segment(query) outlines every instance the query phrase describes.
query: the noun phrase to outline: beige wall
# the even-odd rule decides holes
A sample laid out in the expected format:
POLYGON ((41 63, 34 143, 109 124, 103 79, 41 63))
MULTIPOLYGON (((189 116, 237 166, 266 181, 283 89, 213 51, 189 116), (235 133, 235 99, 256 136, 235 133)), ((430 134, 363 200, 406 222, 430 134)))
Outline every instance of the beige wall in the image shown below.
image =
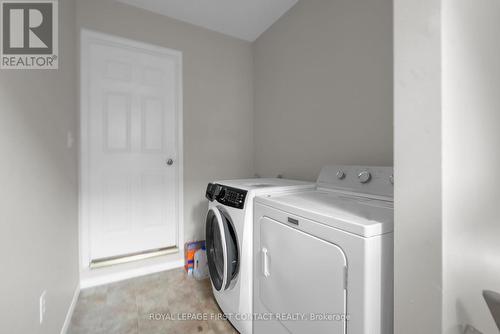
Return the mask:
POLYGON ((0 148, 4 158, 0 180, 2 187, 0 202, 0 246, 3 268, 0 289, 0 321, 12 333, 58 333, 78 279, 77 186, 77 143, 71 148, 66 147, 67 131, 78 134, 77 84, 77 36, 81 27, 183 51, 184 69, 184 136, 185 240, 202 238, 206 205, 204 192, 208 179, 251 177, 255 171, 264 176, 282 173, 285 177, 315 179, 321 167, 329 163, 392 165, 392 8, 390 0, 312 0, 302 1, 253 44, 109 0, 76 0, 60 1, 61 24, 61 55, 59 71, 2 71, 0 78, 0 148), (42 330, 38 329, 38 296, 47 289, 47 318, 42 330))
POLYGON ((440 1, 428 0, 394 0, 395 83, 394 88, 395 147, 394 154, 395 181, 395 243, 394 247, 395 261, 395 325, 394 329, 396 334, 441 334, 442 270, 441 193, 441 42, 440 1))
POLYGON ((328 164, 347 164, 392 165, 393 127, 392 76, 392 0, 302 0, 257 40, 254 45, 255 86, 255 152, 256 172, 262 176, 275 176, 282 173, 285 177, 315 180, 322 166, 328 164))
POLYGON ((444 295, 444 313, 443 334, 462 334, 462 325, 469 323, 485 334, 499 333, 481 295, 484 288, 500 292, 500 189, 497 177, 500 166, 500 93, 500 40, 498 36, 500 29, 500 3, 496 0, 471 1, 467 0, 443 0, 443 7, 443 189, 444 295))
POLYGON ((474 2, 463 0, 423 1, 395 0, 395 167, 396 173, 395 200, 395 333, 428 333, 461 334, 468 323, 486 334, 499 332, 481 294, 486 289, 500 292, 498 255, 500 251, 500 210, 498 204, 500 189, 495 177, 500 167, 499 141, 500 103, 498 91, 500 84, 500 42, 494 32, 500 30, 500 4, 493 0, 474 2))
POLYGON ((71 148, 67 148, 67 131, 76 134, 77 128, 75 39, 75 3, 71 0, 59 1, 60 61, 59 70, 0 70, 0 150, 2 158, 0 169, 0 320, 1 332, 12 334, 43 333, 50 334, 59 333, 78 281, 78 230, 77 215, 78 211, 77 154, 76 145, 71 148), (46 317, 43 325, 39 326, 39 296, 46 290, 46 317))
POLYGON ((78 27, 82 27, 183 51, 184 109, 184 203, 185 236, 186 240, 204 238, 204 218, 207 207, 204 192, 208 181, 213 179, 249 177, 253 175, 254 168, 253 159, 253 100, 252 73, 253 69, 251 44, 246 42, 130 6, 118 3, 111 0, 77 0, 78 27))

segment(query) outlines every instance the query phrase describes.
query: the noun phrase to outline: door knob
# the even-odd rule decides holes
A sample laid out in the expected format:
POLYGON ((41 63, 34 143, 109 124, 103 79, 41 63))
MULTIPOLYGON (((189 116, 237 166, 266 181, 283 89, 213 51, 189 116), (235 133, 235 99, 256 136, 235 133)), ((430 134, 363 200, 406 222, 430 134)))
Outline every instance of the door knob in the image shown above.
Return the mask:
POLYGON ((173 159, 168 159, 167 162, 168 167, 169 166, 173 165, 174 162, 173 159))

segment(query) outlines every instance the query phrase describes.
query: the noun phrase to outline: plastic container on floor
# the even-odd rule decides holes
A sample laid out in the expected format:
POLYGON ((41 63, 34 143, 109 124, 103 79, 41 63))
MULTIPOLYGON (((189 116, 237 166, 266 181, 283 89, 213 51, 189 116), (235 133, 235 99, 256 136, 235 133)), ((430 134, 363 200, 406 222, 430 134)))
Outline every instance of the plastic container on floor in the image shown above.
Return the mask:
POLYGON ((206 252, 206 249, 203 245, 203 247, 195 252, 194 259, 193 277, 198 280, 202 280, 208 278, 208 264, 206 252))
POLYGON ((197 251, 205 247, 205 241, 203 240, 201 241, 195 241, 187 242, 185 245, 185 269, 189 277, 193 277, 194 261, 194 256, 196 252, 197 251))

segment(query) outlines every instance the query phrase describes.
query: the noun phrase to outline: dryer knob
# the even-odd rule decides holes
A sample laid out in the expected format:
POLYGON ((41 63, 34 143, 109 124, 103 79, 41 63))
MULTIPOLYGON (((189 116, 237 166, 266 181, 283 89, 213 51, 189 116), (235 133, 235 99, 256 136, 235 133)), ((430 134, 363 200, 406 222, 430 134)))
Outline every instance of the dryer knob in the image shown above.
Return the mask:
POLYGON ((339 180, 340 178, 340 180, 345 178, 345 172, 341 169, 338 170, 336 175, 339 180))
POLYGON ((370 181, 371 177, 371 176, 370 172, 366 171, 364 171, 358 174, 358 179, 359 179, 361 183, 366 183, 370 181))

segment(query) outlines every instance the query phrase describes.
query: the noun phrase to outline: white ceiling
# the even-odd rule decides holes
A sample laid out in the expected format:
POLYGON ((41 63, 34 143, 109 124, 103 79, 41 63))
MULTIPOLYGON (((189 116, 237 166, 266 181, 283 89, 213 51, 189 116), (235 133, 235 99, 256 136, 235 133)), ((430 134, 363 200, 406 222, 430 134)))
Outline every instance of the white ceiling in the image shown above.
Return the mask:
POLYGON ((117 0, 119 1, 173 18, 225 34, 249 41, 254 41, 286 12, 297 3, 298 0, 117 0))

